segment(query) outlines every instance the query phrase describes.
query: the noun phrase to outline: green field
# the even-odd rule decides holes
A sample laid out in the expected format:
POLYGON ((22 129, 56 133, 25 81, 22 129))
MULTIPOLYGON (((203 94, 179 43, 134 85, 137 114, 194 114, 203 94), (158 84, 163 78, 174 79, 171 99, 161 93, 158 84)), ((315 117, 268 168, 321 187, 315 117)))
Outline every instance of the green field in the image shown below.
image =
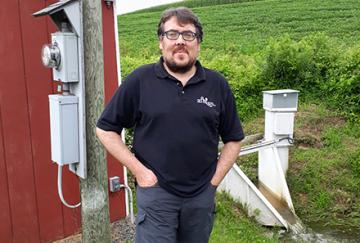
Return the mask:
MULTIPOLYGON (((210 58, 205 52, 218 53, 237 53, 250 54, 258 52, 265 48, 270 38, 276 38, 288 33, 293 39, 298 40, 307 35, 317 32, 323 32, 347 45, 353 45, 358 42, 360 35, 360 3, 356 0, 319 0, 309 1, 301 0, 297 1, 259 1, 193 8, 194 12, 198 15, 203 24, 205 36, 202 47, 204 56, 210 58)), ((158 53, 156 30, 159 17, 161 12, 138 13, 119 16, 119 33, 121 40, 120 45, 123 56, 138 57, 154 59, 158 53)))
POLYGON ((142 13, 157 12, 162 11, 170 7, 175 7, 184 6, 190 8, 194 8, 210 6, 237 3, 241 3, 255 1, 259 1, 257 0, 183 0, 183 1, 157 6, 144 9, 136 11, 136 13, 142 13))
MULTIPOLYGON (((201 49, 200 61, 206 66, 222 73, 229 81, 237 101, 237 107, 247 135, 263 132, 263 114, 261 103, 261 91, 268 89, 290 88, 300 90, 300 107, 295 119, 295 144, 290 151, 290 165, 287 179, 297 214, 308 225, 317 225, 351 234, 360 230, 360 86, 360 2, 356 0, 344 0, 242 1, 235 3, 228 1, 193 1, 185 1, 184 5, 191 6, 194 12, 200 17, 205 33, 201 49)), ((144 11, 118 16, 122 74, 123 78, 139 65, 157 61, 160 55, 156 33, 157 25, 161 11, 167 7, 158 7, 144 11)), ((260 227, 251 218, 247 218, 244 209, 224 194, 218 194, 217 199, 218 211, 211 242, 275 242, 279 240, 278 230, 260 227)), ((252 180, 256 181, 257 155, 252 155, 238 160, 241 167, 252 180)))

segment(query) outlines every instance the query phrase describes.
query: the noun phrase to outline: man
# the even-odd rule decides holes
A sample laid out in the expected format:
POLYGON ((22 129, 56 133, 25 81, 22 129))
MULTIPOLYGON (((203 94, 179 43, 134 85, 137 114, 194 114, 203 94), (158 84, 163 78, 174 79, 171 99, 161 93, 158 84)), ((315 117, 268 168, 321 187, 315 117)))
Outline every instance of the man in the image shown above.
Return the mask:
POLYGON ((212 229, 214 213, 214 199, 216 188, 234 163, 240 150, 240 141, 244 136, 237 114, 233 95, 224 77, 217 73, 203 67, 197 59, 203 35, 202 27, 197 17, 187 8, 167 9, 162 15, 158 27, 159 46, 162 55, 158 63, 142 66, 129 75, 117 91, 98 121, 97 135, 107 150, 134 174, 137 182, 137 193, 138 213, 136 221, 136 242, 207 242, 212 229), (124 144, 120 137, 121 129, 134 127, 133 155, 124 144), (219 135, 225 144, 219 159, 218 154, 219 135))

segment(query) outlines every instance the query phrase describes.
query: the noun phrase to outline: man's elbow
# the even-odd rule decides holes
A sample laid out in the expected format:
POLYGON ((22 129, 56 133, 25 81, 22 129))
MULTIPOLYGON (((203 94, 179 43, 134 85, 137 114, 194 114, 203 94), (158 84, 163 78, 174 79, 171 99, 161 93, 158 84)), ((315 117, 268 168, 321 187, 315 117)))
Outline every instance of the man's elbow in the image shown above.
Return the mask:
POLYGON ((96 132, 95 130, 97 138, 102 142, 103 142, 103 141, 106 136, 107 131, 104 130, 98 127, 96 127, 96 132))
POLYGON ((241 145, 241 141, 230 141, 228 142, 224 145, 232 149, 233 150, 235 150, 240 151, 242 143, 241 145))
POLYGON ((96 127, 96 135, 98 138, 102 143, 106 140, 113 139, 121 139, 121 137, 118 133, 114 131, 110 131, 104 130, 98 127, 96 127))

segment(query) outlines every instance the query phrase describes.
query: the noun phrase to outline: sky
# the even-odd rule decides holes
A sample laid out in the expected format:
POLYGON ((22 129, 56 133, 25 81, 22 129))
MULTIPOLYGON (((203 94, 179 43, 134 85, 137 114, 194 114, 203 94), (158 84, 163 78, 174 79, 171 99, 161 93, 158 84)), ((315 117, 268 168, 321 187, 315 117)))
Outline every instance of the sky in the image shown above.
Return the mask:
POLYGON ((118 15, 121 14, 135 11, 137 10, 165 4, 174 2, 178 2, 182 0, 118 0, 116 1, 117 9, 117 13, 118 15))

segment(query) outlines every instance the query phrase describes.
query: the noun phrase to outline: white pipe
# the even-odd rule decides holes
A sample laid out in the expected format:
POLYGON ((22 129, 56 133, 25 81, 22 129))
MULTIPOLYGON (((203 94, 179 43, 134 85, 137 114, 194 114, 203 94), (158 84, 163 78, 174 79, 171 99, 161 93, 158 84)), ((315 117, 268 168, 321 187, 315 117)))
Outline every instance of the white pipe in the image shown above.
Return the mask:
POLYGON ((72 208, 76 208, 80 206, 81 204, 81 202, 75 205, 71 205, 67 203, 64 199, 62 191, 62 165, 58 165, 58 184, 57 182, 58 188, 58 194, 60 198, 62 203, 67 207, 72 208))
MULTIPOLYGON (((129 203, 128 205, 130 194, 129 196, 128 190, 126 190, 125 197, 125 204, 126 212, 126 216, 128 216, 130 212, 129 213, 130 208, 129 203)), ((128 178, 127 167, 123 166, 124 185, 127 186, 128 186, 128 178)), ((126 144, 125 137, 126 139, 126 133, 124 128, 121 133, 121 138, 124 144, 126 144)), ((131 199, 132 201, 132 198, 131 199)))
POLYGON ((129 195, 130 207, 130 215, 131 223, 135 224, 134 223, 134 219, 133 206, 133 198, 131 188, 129 186, 122 184, 121 183, 120 188, 125 188, 129 195))

